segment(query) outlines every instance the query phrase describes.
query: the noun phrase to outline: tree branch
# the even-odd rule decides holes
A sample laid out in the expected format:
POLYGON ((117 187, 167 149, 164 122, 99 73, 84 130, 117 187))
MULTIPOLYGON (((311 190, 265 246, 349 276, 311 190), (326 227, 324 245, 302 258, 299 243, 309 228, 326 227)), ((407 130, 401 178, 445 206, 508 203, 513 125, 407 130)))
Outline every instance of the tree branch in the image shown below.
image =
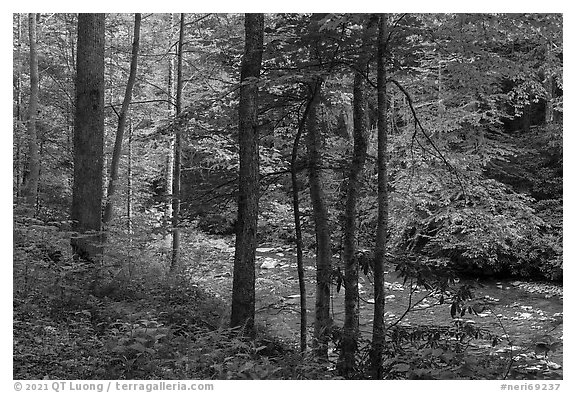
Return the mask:
MULTIPOLYGON (((445 164, 451 172, 453 172, 461 188, 464 195, 466 195, 465 189, 456 169, 450 164, 424 129, 417 115, 416 111, 414 107, 412 98, 405 88, 397 81, 392 78, 387 80, 397 86, 402 93, 406 96, 410 108, 415 122, 415 131, 413 137, 414 141, 418 128, 429 143, 438 154, 440 158, 445 164)), ((422 146, 417 139, 417 143, 422 147, 422 146)))

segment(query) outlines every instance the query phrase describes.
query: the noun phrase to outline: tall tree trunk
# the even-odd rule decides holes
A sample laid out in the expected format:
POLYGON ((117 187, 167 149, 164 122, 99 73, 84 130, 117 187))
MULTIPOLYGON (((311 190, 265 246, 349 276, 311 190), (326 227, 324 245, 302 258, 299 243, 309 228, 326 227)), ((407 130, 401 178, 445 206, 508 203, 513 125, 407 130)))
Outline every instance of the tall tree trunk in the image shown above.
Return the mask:
POLYGON ((132 48, 130 71, 125 93, 119 117, 115 142, 110 170, 110 175, 107 193, 107 201, 104 213, 103 224, 106 225, 110 223, 113 213, 114 196, 118 179, 119 166, 122 150, 122 144, 126 126, 126 122, 129 112, 129 108, 132 98, 132 93, 136 78, 138 57, 140 36, 141 17, 141 13, 136 13, 134 21, 134 36, 132 48))
POLYGON ((545 83, 547 91, 547 97, 545 105, 545 124, 552 124, 554 121, 554 112, 553 105, 555 97, 555 85, 554 80, 551 76, 545 83))
POLYGON ((130 236, 132 233, 132 220, 133 200, 132 202, 133 197, 132 182, 133 182, 132 175, 132 145, 133 137, 132 120, 130 120, 128 132, 127 161, 127 185, 126 214, 126 222, 127 232, 130 236))
MULTIPOLYGON (((181 130, 176 127, 174 143, 174 155, 172 185, 172 256, 170 268, 170 272, 174 273, 177 269, 179 262, 180 238, 179 224, 180 206, 181 165, 181 130)), ((177 48, 177 73, 176 96, 176 115, 180 115, 182 108, 182 98, 183 82, 182 77, 183 55, 183 47, 185 20, 185 14, 181 12, 180 19, 180 24, 179 39, 177 48)))
MULTIPOLYGON (((167 203, 165 217, 172 218, 173 171, 174 165, 174 148, 175 140, 174 135, 170 135, 169 142, 169 151, 167 155, 166 189, 167 199, 167 203)), ((169 118, 172 119, 175 113, 174 98, 173 89, 174 91, 174 78, 175 58, 176 57, 169 53, 167 90, 168 92, 168 110, 169 118)), ((170 28, 169 47, 172 48, 172 43, 175 33, 174 14, 170 12, 170 28)))
POLYGON ((22 193, 25 198, 26 203, 31 206, 35 206, 37 198, 40 166, 39 159, 39 151, 36 125, 38 108, 39 92, 39 82, 38 65, 37 42, 36 14, 30 13, 28 17, 29 24, 30 66, 30 95, 28 113, 28 122, 27 126, 28 136, 28 172, 24 182, 22 193))
POLYGON ((132 214, 133 208, 132 169, 132 150, 133 134, 132 119, 130 119, 128 131, 127 162, 127 188, 126 211, 126 224, 129 241, 128 250, 129 263, 128 265, 129 277, 132 277, 132 258, 131 253, 133 249, 133 231, 132 214))
POLYGON ((254 335, 255 301, 255 255, 257 244, 257 232, 259 189, 259 168, 258 103, 258 89, 257 82, 260 76, 263 50, 264 26, 264 14, 245 14, 245 50, 241 68, 239 114, 239 186, 237 227, 235 248, 231 322, 231 327, 244 326, 248 335, 254 335))
POLYGON ((305 127, 306 120, 308 116, 312 100, 308 100, 305 110, 299 123, 298 129, 294 141, 291 156, 290 168, 292 189, 292 197, 294 218, 295 230, 295 237, 297 260, 297 270, 299 286, 300 300, 300 350, 303 355, 307 351, 307 297, 304 271, 302 230, 301 226, 299 202, 299 192, 297 172, 298 171, 297 164, 298 153, 300 140, 305 127))
POLYGON ((330 308, 331 248, 331 234, 328 219, 328 213, 323 185, 324 181, 323 177, 322 136, 318 116, 318 107, 320 100, 320 92, 322 80, 318 79, 312 89, 312 100, 307 121, 307 143, 309 162, 308 174, 310 187, 310 196, 313 210, 316 238, 316 291, 314 337, 314 346, 316 354, 319 358, 327 359, 328 353, 328 345, 331 323, 329 312, 330 308))
POLYGON ((71 238, 72 250, 77 257, 96 262, 102 252, 102 246, 101 242, 103 182, 104 114, 104 58, 105 14, 79 14, 78 19, 77 65, 76 88, 76 105, 74 135, 74 177, 71 214, 73 230, 80 235, 71 238))
POLYGON ((17 26, 16 39, 17 52, 15 60, 14 60, 17 71, 16 78, 16 111, 14 114, 15 121, 14 132, 15 145, 14 168, 14 177, 15 181, 14 190, 17 198, 21 197, 21 147, 20 126, 22 119, 22 112, 21 108, 22 104, 22 75, 21 52, 21 48, 22 44, 21 39, 21 14, 15 13, 17 26))
POLYGON ((41 185, 42 167, 42 163, 41 158, 43 157, 44 151, 44 145, 45 141, 43 139, 39 144, 39 160, 38 181, 39 186, 37 189, 35 205, 35 215, 38 215, 40 211, 41 207, 40 200, 41 185))
POLYGON ((385 304, 384 281, 384 265, 386 252, 388 224, 388 201, 387 188, 388 184, 387 167, 387 133, 386 78, 385 58, 386 42, 386 14, 381 14, 379 24, 377 59, 377 94, 378 108, 377 112, 378 144, 377 170, 378 176, 378 189, 377 193, 378 205, 378 215, 374 269, 374 295, 375 299, 373 324, 372 345, 370 356, 371 364, 371 374, 374 379, 382 379, 382 357, 385 341, 385 331, 384 320, 385 304))
MULTIPOLYGON (((544 83, 546 90, 545 116, 545 123, 550 124, 554 123, 554 112, 553 105, 555 97, 555 80, 553 75, 549 75, 544 83)), ((546 60, 551 62, 551 46, 552 45, 548 44, 546 50, 546 60)))
MULTIPOLYGON (((344 218, 343 239, 343 257, 345 268, 345 315, 342 342, 341 373, 350 378, 355 368, 355 356, 358 344, 359 330, 359 321, 358 262, 355 256, 357 249, 357 205, 367 153, 368 143, 368 129, 366 79, 368 55, 362 53, 354 76, 353 89, 353 135, 354 145, 348 183, 344 218)), ((368 34, 371 24, 367 22, 363 39, 363 50, 367 47, 368 34)))

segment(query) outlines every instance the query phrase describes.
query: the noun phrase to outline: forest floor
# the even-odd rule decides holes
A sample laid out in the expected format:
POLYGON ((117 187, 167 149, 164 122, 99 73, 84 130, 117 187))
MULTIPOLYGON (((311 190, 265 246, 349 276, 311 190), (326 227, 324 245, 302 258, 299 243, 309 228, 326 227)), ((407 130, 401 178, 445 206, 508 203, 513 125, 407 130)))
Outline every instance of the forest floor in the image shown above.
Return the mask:
MULTIPOLYGON (((409 282, 405 284, 391 263, 386 268, 386 323, 395 323, 405 312, 409 303, 417 306, 403 317, 400 324, 405 327, 432 326, 454 329, 456 323, 468 323, 491 332, 501 339, 495 346, 489 338, 473 340, 467 348, 469 353, 508 362, 510 366, 507 376, 520 379, 542 377, 554 379, 562 378, 563 350, 563 295, 561 286, 545 283, 505 280, 474 281, 462 279, 459 284, 468 283, 474 285, 473 293, 476 299, 489 306, 482 312, 454 320, 450 313, 450 303, 440 304, 436 297, 427 297, 429 291, 422 289, 410 290, 409 282)), ((262 246, 257 250, 256 295, 256 322, 272 333, 296 345, 299 341, 300 299, 295 254, 292 246, 271 246, 262 246)), ((194 281, 229 304, 231 294, 234 251, 233 239, 209 238, 200 241, 202 246, 197 245, 191 255, 193 263, 189 271, 194 281)), ((360 332, 366 339, 370 338, 373 309, 373 297, 370 277, 360 273, 360 332)), ((308 253, 305 257, 305 275, 308 309, 308 330, 311 337, 314 309, 315 272, 313 254, 308 253)), ((344 317, 344 291, 336 292, 336 286, 332 286, 332 316, 335 326, 342 326, 344 317)))
MULTIPOLYGON (((295 258, 291 247, 261 246, 257 251, 256 307, 259 336, 256 341, 244 340, 240 331, 228 328, 234 251, 232 238, 212 237, 194 233, 184 234, 182 241, 182 257, 186 271, 176 278, 164 278, 150 269, 148 277, 107 288, 97 297, 86 291, 86 270, 68 257, 61 257, 57 263, 45 251, 46 245, 67 251, 70 236, 47 226, 16 223, 14 243, 14 308, 13 329, 14 351, 13 379, 332 379, 337 377, 333 368, 315 363, 312 357, 303 362, 297 350, 299 326, 299 293, 295 258)), ((420 302, 416 310, 407 313, 398 325, 418 336, 411 342, 404 342, 389 351, 387 377, 393 379, 416 378, 439 379, 501 379, 505 374, 508 379, 562 379, 563 288, 549 284, 514 281, 482 282, 474 291, 477 298, 490 305, 491 311, 468 316, 457 322, 450 316, 450 306, 430 297, 420 302), (424 332, 453 332, 458 322, 460 329, 470 323, 488 330, 501 339, 495 345, 486 337, 467 341, 464 348, 449 338, 434 346, 417 334, 424 332)), ((387 265, 386 320, 389 326, 403 316, 412 295, 412 305, 427 296, 427 291, 414 291, 398 277, 393 265, 387 265)), ((369 276, 361 275, 360 329, 362 334, 361 355, 366 353, 372 317, 372 296, 369 276)), ((314 317, 314 256, 308 253, 305 259, 308 306, 309 340, 314 317)), ((343 326, 343 292, 332 287, 332 316, 335 326, 343 326)), ((161 265, 151 254, 134 262, 161 265)), ((149 245, 151 252, 159 252, 159 245, 149 245)))

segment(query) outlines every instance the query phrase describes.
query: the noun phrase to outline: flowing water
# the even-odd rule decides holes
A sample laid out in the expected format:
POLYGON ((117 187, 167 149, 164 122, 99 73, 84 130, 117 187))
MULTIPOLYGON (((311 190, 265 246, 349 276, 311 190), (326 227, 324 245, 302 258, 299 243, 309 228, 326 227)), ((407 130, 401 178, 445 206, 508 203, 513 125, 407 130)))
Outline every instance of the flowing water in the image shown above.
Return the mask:
MULTIPOLYGON (((510 356, 510 350, 515 361, 541 362, 536 367, 544 367, 556 370, 555 375, 561 375, 563 330, 563 304, 562 287, 543 283, 531 283, 511 280, 473 282, 474 301, 486 304, 490 307, 479 311, 478 315, 467 315, 462 318, 478 327, 488 329, 502 339, 494 348, 489 341, 471 346, 472 351, 510 356)), ((256 304, 257 323, 264 326, 275 335, 295 343, 299 343, 300 306, 299 291, 296 269, 296 258, 290 248, 260 248, 257 253, 256 304)), ((405 285, 392 266, 388 266, 386 277, 386 322, 391 325, 403 315, 409 304, 419 303, 417 307, 403 317, 401 323, 407 326, 455 326, 450 311, 450 304, 439 304, 438 298, 431 297, 419 302, 429 293, 424 290, 410 291, 410 285, 405 285)), ((221 249, 220 264, 216 265, 214 260, 200 265, 192 275, 226 299, 230 296, 233 250, 229 246, 221 249)), ((371 333, 373 306, 370 278, 360 274, 360 331, 367 339, 371 333)), ((308 316, 308 330, 311 335, 314 318, 315 261, 309 254, 305 259, 305 268, 308 316)), ((331 312, 335 326, 342 326, 344 317, 344 290, 336 292, 336 286, 332 286, 332 299, 331 312)))

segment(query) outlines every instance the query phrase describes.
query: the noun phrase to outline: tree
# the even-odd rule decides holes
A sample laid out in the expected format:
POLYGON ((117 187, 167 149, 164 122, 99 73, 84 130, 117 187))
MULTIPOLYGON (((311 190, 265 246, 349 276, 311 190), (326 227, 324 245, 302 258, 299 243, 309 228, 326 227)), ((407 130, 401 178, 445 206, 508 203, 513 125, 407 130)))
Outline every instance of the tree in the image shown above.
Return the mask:
POLYGON ((17 198, 21 196, 21 174, 21 142, 18 131, 22 123, 22 78, 21 55, 22 39, 21 14, 18 13, 14 15, 16 19, 16 30, 14 34, 16 50, 16 54, 14 60, 16 70, 15 83, 15 93, 16 99, 13 117, 14 117, 14 161, 13 165, 14 173, 14 181, 13 188, 15 191, 15 195, 17 198))
POLYGON ((103 218, 103 225, 110 223, 113 213, 113 206, 114 202, 113 198, 116 191, 116 184, 118 180, 118 173, 122 148, 122 144, 130 105, 132 98, 132 92, 136 79, 140 36, 141 14, 136 12, 134 22, 134 33, 129 77, 127 82, 125 94, 121 109, 119 115, 116 137, 110 171, 110 176, 107 194, 107 200, 103 218))
POLYGON ((327 358, 328 341, 331 323, 329 312, 330 308, 331 250, 331 233, 328 221, 328 211, 323 186, 323 173, 322 142, 318 110, 322 80, 318 79, 311 89, 311 102, 307 124, 308 174, 310 189, 310 196, 313 212, 314 225, 316 237, 316 301, 315 306, 314 345, 317 355, 322 358, 327 358))
MULTIPOLYGON (((180 239, 179 221, 180 217, 181 189, 181 169, 182 139, 181 130, 177 129, 175 133, 173 148, 173 168, 171 193, 172 197, 172 256, 170 268, 170 272, 175 272, 179 263, 180 239)), ((176 106, 175 104, 176 117, 182 112, 182 101, 183 81, 182 74, 185 18, 185 13, 180 13, 180 23, 179 38, 177 48, 177 71, 176 94, 176 106)))
POLYGON ((40 172, 40 164, 39 149, 37 131, 37 118, 39 94, 39 81, 38 64, 37 39, 36 14, 30 13, 28 18, 29 32, 30 58, 30 95, 28 111, 27 129, 28 133, 28 171, 24 181, 22 193, 26 201, 31 206, 35 206, 38 193, 38 187, 40 172))
MULTIPOLYGON (((169 143, 169 150, 167 155, 166 186, 166 193, 168 196, 167 200, 166 215, 167 219, 171 219, 172 215, 172 197, 174 159, 174 155, 175 151, 174 146, 175 139, 173 133, 171 133, 169 143)), ((172 118, 175 113, 174 96, 173 92, 174 88, 174 79, 175 57, 172 53, 170 53, 168 63, 167 92, 167 97, 168 117, 172 118)), ((175 33, 174 14, 170 12, 169 24, 170 22, 170 33, 168 42, 171 49, 172 43, 175 33)))
POLYGON ((306 351, 307 347, 307 298, 304 271, 303 250, 302 227, 300 215, 300 205, 298 179, 298 170, 297 166, 299 145, 305 126, 312 100, 309 100, 306 106, 298 125, 298 129, 293 142, 291 154, 290 168, 292 191, 292 205, 294 218, 295 234, 296 255, 297 259, 297 270, 299 286, 300 302, 300 350, 303 355, 306 351))
POLYGON ((357 245, 357 207, 369 142, 367 108, 367 80, 369 57, 368 44, 374 23, 372 16, 365 25, 361 52, 358 59, 354 75, 353 86, 353 139, 354 143, 347 188, 343 232, 343 260, 345 267, 344 285, 345 289, 345 316, 342 341, 341 364, 341 372, 348 377, 355 368, 355 357, 357 348, 359 332, 359 324, 358 261, 356 257, 357 245))
POLYGON ((388 208, 387 139, 387 114, 386 91, 386 24, 387 14, 382 14, 379 20, 377 58, 377 123, 378 137, 377 160, 378 188, 377 196, 378 206, 378 213, 377 230, 375 242, 374 275, 374 311, 372 345, 370 356, 371 364, 371 374, 374 379, 382 379, 382 357, 385 339, 384 312, 385 304, 384 281, 384 266, 387 242, 388 222, 388 208))
POLYGON ((245 50, 241 68, 238 137, 240 161, 239 176, 238 213, 235 251, 232 302, 231 327, 244 326, 248 334, 254 334, 255 300, 255 255, 257 244, 258 203, 259 195, 259 149, 257 116, 258 112, 258 84, 262 61, 264 30, 264 14, 245 14, 245 50))
POLYGON ((323 42, 320 30, 323 14, 314 14, 310 19, 309 32, 309 41, 310 59, 314 65, 315 72, 308 83, 308 93, 310 102, 308 114, 306 121, 307 135, 308 175, 316 244, 316 289, 314 335, 313 347, 317 356, 322 359, 328 359, 328 343, 331 329, 330 306, 330 293, 332 261, 331 233, 328 218, 328 209, 324 187, 325 177, 323 167, 324 163, 322 146, 323 141, 319 111, 322 87, 324 80, 322 66, 322 46, 323 42))
POLYGON ((74 167, 73 190, 71 213, 72 227, 79 235, 71 237, 71 243, 74 254, 83 259, 95 262, 102 251, 101 246, 101 210, 103 194, 103 178, 104 116, 104 64, 105 14, 79 14, 78 19, 77 66, 76 87, 76 106, 74 132, 74 167))

